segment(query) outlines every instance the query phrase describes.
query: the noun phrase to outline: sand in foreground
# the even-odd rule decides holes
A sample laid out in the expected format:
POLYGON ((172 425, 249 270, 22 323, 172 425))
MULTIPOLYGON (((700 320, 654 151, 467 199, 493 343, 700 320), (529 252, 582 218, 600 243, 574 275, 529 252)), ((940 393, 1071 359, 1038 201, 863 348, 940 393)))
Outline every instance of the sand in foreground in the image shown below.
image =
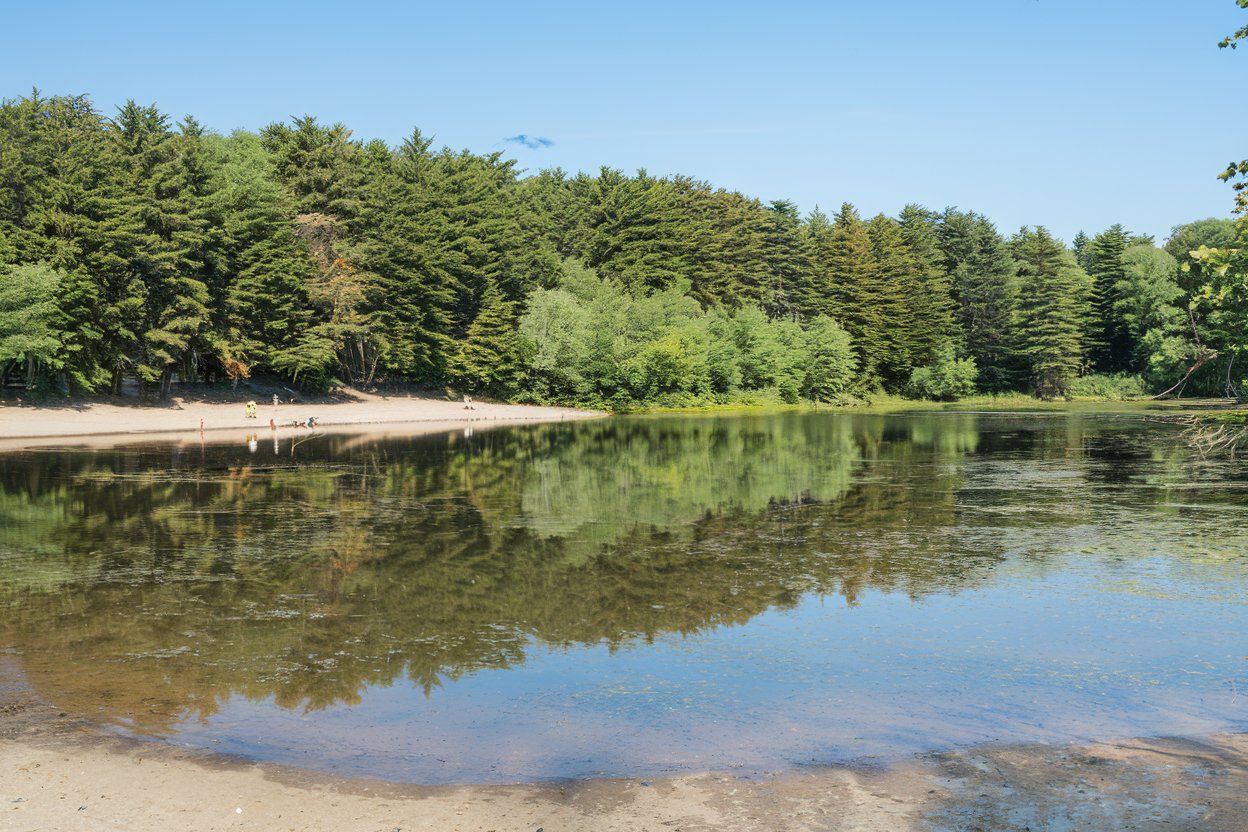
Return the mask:
POLYGON ((1200 740, 1137 740, 1082 746, 989 746, 919 759, 881 772, 828 767, 756 779, 712 774, 652 780, 602 780, 531 786, 429 788, 337 779, 106 736, 38 702, 0 702, 0 829, 79 831, 113 829, 147 832, 224 830, 362 832, 512 832, 611 832, 849 830, 856 832, 1066 830, 1185 830, 1189 832, 1242 832, 1248 828, 1248 737, 1222 734, 1200 740))
POLYGON ((558 421, 599 417, 602 413, 561 407, 476 403, 469 409, 461 402, 422 396, 385 396, 352 391, 336 399, 275 404, 256 394, 257 417, 246 418, 244 406, 248 396, 240 393, 234 402, 174 401, 166 406, 146 406, 97 402, 60 405, 20 405, 10 402, 0 405, 0 451, 47 444, 103 445, 132 440, 134 434, 152 434, 152 438, 190 439, 199 437, 201 421, 207 441, 230 441, 255 432, 267 437, 272 419, 282 436, 307 429, 290 426, 315 416, 319 427, 439 424, 437 429, 449 429, 472 421, 485 424, 558 421), (73 437, 74 443, 49 442, 73 437))

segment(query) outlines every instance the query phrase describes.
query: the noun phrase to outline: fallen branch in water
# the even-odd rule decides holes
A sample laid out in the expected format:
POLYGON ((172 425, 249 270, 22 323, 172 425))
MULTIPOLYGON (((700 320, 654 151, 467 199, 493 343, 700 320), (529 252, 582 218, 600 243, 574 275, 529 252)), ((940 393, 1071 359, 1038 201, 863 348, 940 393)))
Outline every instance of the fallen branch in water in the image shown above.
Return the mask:
POLYGON ((1183 433, 1183 439, 1203 456, 1218 454, 1228 454, 1234 458, 1241 446, 1248 446, 1248 426, 1223 423, 1213 426, 1195 416, 1185 421, 1189 426, 1183 433))
POLYGON ((1189 308, 1189 314, 1197 352, 1194 362, 1179 381, 1169 389, 1152 397, 1155 400, 1160 400, 1179 390, 1180 392, 1192 375, 1208 363, 1218 357, 1219 353, 1215 350, 1207 348, 1203 345, 1193 314, 1189 308))

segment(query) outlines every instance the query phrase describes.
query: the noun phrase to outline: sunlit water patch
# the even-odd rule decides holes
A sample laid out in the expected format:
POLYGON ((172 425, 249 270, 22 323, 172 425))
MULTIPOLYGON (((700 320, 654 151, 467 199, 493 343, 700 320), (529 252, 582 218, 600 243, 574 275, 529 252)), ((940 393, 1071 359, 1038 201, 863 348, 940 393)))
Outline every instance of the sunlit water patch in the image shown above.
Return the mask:
POLYGON ((764 416, 633 418, 405 439, 327 436, 255 447, 142 445, 106 451, 44 450, 0 456, 0 646, 14 650, 24 684, 56 705, 132 735, 324 770, 416 782, 496 782, 709 770, 768 771, 810 764, 887 761, 903 755, 987 741, 1063 741, 1242 729, 1248 722, 1248 465, 1192 456, 1171 427, 1127 417, 785 414, 764 416))

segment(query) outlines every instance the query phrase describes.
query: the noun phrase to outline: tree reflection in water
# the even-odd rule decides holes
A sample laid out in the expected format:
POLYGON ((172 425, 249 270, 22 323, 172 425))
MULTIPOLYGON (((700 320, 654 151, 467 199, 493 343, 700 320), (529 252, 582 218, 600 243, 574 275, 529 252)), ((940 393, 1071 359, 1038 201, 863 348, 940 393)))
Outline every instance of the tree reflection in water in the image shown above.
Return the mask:
MULTIPOLYGON (((273 698, 282 708, 311 710, 358 702, 362 689, 408 678, 428 694, 466 673, 521 664, 531 646, 627 645, 746 622, 766 609, 790 607, 811 593, 842 596, 851 605, 868 588, 917 598, 980 585, 1001 568, 1036 569, 1069 548, 1067 536, 1114 511, 1176 513, 1174 494, 1192 488, 1192 461, 1181 448, 1140 433, 1139 425, 994 416, 987 432, 976 415, 872 417, 796 413, 779 415, 627 419, 492 430, 415 439, 370 439, 329 435, 274 456, 221 445, 191 452, 163 446, 29 452, 0 457, 0 639, 19 650, 28 682, 50 699, 156 737, 169 734, 182 719, 210 717, 228 697, 273 698)), ((1105 543, 1103 534, 1081 537, 1085 551, 1105 543)), ((1225 505, 1216 493, 1201 492, 1205 506, 1225 505)))

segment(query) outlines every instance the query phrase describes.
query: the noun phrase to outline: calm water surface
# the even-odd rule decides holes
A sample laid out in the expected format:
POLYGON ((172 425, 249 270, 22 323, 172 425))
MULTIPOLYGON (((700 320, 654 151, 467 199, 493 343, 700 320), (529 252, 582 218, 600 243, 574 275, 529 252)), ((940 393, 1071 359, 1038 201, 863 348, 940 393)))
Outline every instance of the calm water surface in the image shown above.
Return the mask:
POLYGON ((985 741, 1054 741, 1248 728, 1248 462, 1194 458, 1171 426, 1128 416, 783 414, 763 416, 630 418, 407 438, 327 436, 257 446, 139 445, 102 451, 42 450, 0 455, 0 672, 58 706, 127 734, 336 772, 428 783, 513 781, 708 770, 756 772, 840 761, 870 762, 985 741))

